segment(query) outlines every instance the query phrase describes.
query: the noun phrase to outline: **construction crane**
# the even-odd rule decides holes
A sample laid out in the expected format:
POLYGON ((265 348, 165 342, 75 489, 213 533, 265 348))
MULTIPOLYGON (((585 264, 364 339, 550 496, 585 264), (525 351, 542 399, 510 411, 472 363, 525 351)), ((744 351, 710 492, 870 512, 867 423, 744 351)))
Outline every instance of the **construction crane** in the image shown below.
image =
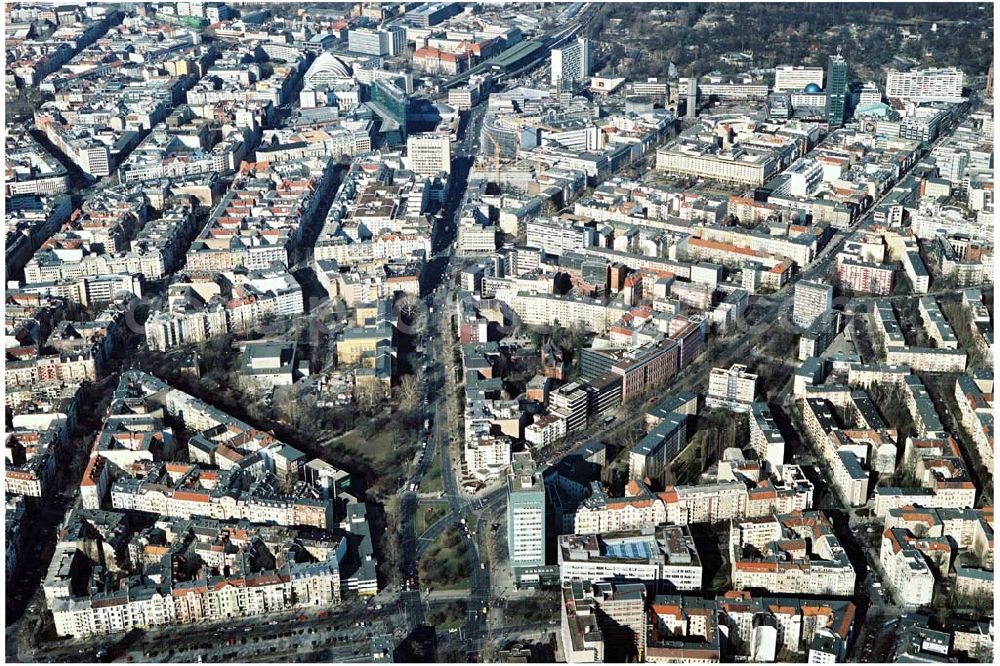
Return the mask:
MULTIPOLYGON (((498 141, 489 131, 482 134, 489 140, 493 147, 494 168, 495 176, 495 181, 499 188, 500 182, 500 169, 501 149, 498 141)), ((514 161, 517 162, 520 154, 520 142, 519 140, 514 143, 515 150, 514 161)), ((539 171, 539 165, 536 158, 536 173, 539 171)))

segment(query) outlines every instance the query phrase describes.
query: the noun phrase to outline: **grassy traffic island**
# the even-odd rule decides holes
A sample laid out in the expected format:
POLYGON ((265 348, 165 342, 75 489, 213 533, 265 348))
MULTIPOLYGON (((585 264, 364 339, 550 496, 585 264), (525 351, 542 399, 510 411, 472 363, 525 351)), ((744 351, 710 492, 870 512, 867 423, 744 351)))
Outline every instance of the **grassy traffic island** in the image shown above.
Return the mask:
POLYGON ((419 492, 435 494, 443 492, 443 483, 440 448, 436 448, 431 462, 420 483, 419 492))
POLYGON ((422 504, 418 504, 414 523, 415 527, 415 534, 419 537, 432 525, 447 514, 447 508, 442 505, 435 505, 427 506, 422 504))
POLYGON ((418 574, 421 588, 435 590, 448 590, 467 589, 471 572, 468 563, 468 550, 470 543, 458 526, 452 526, 433 542, 418 563, 418 574))
POLYGON ((466 602, 452 601, 444 604, 432 606, 425 616, 425 621, 429 624, 433 626, 439 631, 447 630, 461 627, 466 622, 466 602))

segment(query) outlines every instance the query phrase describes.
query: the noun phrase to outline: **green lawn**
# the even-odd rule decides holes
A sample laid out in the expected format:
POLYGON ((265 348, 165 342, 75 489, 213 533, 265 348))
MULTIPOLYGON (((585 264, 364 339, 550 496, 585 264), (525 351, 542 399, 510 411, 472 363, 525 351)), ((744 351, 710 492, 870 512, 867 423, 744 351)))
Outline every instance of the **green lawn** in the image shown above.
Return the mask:
POLYGON ((468 580, 461 580, 456 582, 447 584, 436 583, 430 582, 429 585, 432 591, 456 591, 469 589, 468 580))
POLYGON ((423 493, 440 493, 443 489, 441 458, 439 447, 437 447, 430 465, 427 470, 421 481, 419 490, 423 493))
POLYGON ((336 441, 342 446, 342 447, 361 458, 365 459, 376 469, 385 469, 391 461, 397 450, 392 433, 386 429, 381 430, 371 437, 365 437, 359 429, 355 429, 336 441))
POLYGON ((423 506, 418 504, 415 522, 415 532, 418 537, 431 525, 436 522, 447 513, 446 507, 438 505, 432 506, 423 506))

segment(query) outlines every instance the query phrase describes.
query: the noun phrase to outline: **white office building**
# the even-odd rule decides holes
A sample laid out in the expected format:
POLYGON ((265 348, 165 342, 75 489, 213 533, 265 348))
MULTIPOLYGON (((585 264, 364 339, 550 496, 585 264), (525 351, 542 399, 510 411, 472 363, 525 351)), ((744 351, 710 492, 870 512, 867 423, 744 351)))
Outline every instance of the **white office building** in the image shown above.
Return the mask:
POLYGON ((578 252, 584 248, 594 244, 593 230, 587 227, 560 220, 552 220, 545 218, 535 218, 526 222, 526 246, 541 248, 548 254, 561 255, 567 252, 578 252))
POLYGON ((964 73, 956 67, 936 68, 915 69, 907 72, 897 71, 889 71, 887 79, 886 96, 906 101, 922 102, 937 101, 957 103, 963 101, 962 92, 964 81, 964 73))
POLYGON ((427 176, 434 176, 441 172, 450 173, 451 159, 451 141, 447 135, 424 134, 410 135, 407 140, 407 162, 410 170, 420 175, 427 176))
POLYGON ((513 456, 512 468, 507 482, 508 508, 508 535, 509 557, 513 574, 520 579, 520 575, 523 569, 543 566, 545 562, 545 489, 530 452, 521 452, 513 456))
POLYGON ((882 92, 874 82, 869 81, 864 83, 862 87, 858 90, 858 95, 856 107, 860 109, 882 102, 882 92))
POLYGON ((348 50, 354 53, 377 56, 398 56, 405 50, 407 42, 405 29, 401 26, 390 26, 386 28, 375 30, 360 28, 349 31, 348 36, 348 50))
POLYGON ((575 42, 562 48, 551 50, 551 85, 557 86, 564 82, 573 82, 583 80, 590 76, 591 71, 592 49, 590 41, 585 38, 578 38, 575 42))
POLYGON ((774 92, 802 92, 809 84, 814 84, 820 88, 824 85, 824 69, 820 67, 813 67, 782 65, 775 68, 775 77, 774 92))
POLYGON ((641 582, 654 591, 693 591, 701 589, 703 568, 690 530, 685 526, 670 525, 598 534, 569 534, 560 536, 557 549, 561 582, 631 580, 641 582))

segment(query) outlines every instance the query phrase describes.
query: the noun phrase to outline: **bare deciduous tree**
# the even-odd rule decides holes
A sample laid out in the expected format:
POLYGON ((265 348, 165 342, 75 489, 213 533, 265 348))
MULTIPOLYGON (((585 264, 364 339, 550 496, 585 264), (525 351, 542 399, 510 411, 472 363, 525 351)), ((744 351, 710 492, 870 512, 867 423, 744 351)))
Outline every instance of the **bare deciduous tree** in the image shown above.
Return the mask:
POLYGON ((411 412, 417 408, 421 395, 421 384, 420 379, 416 376, 411 374, 403 376, 398 387, 399 409, 405 412, 411 412))
POLYGON ((370 415, 374 413, 375 409, 381 401, 384 392, 375 382, 367 381, 356 385, 354 393, 355 399, 360 409, 367 414, 370 415))
POLYGON ((400 535, 398 531, 398 522, 400 510, 400 499, 394 492, 385 502, 385 516, 386 526, 383 538, 383 554, 386 564, 385 570, 391 572, 394 577, 397 573, 400 550, 400 535))

